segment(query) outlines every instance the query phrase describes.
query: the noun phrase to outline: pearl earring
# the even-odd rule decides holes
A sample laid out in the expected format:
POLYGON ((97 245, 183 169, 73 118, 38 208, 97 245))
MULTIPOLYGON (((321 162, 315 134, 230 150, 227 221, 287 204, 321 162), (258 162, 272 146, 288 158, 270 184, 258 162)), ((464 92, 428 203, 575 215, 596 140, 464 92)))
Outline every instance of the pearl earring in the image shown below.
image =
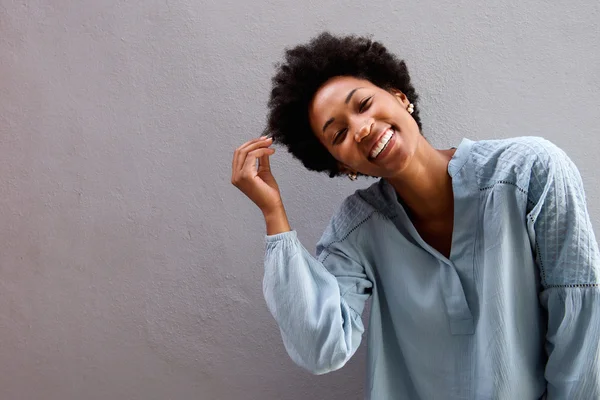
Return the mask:
POLYGON ((407 112, 408 110, 409 114, 412 114, 414 111, 414 105, 413 103, 409 103, 408 108, 407 106, 407 112))
POLYGON ((353 181, 357 180, 357 174, 355 173, 348 173, 347 175, 350 180, 353 181))

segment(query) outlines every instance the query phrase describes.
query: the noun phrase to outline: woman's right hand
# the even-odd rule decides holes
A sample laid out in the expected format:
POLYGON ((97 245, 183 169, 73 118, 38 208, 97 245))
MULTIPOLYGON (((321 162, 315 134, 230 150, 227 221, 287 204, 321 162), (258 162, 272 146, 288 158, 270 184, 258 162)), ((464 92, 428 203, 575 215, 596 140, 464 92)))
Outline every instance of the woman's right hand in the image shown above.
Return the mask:
POLYGON ((271 172, 269 158, 276 151, 271 147, 272 143, 272 138, 261 137, 247 142, 235 150, 233 157, 231 182, 258 206, 265 215, 276 211, 282 207, 282 202, 279 188, 271 172), (259 164, 257 168, 257 160, 259 160, 259 164))

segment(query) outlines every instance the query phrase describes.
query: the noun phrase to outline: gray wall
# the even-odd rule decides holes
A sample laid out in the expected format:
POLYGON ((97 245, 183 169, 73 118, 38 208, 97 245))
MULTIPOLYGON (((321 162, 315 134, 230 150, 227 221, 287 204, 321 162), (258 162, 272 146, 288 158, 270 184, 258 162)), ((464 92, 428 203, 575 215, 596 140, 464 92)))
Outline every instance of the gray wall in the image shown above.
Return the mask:
MULTIPOLYGON (((566 150, 582 171, 594 226, 600 228, 600 192, 596 165, 600 151, 600 2, 593 0, 475 2, 471 0, 373 1, 342 5, 320 1, 298 2, 219 0, 74 1, 0 0, 0 399, 102 399, 359 399, 362 395, 364 348, 344 370, 316 378, 295 367, 285 354, 278 331, 265 306, 261 291, 264 226, 259 211, 230 184, 230 160, 235 147, 262 132, 273 64, 281 58, 283 48, 304 41, 325 28, 337 33, 371 33, 407 60, 420 93, 424 132, 437 147, 455 146, 463 136, 476 139, 530 135, 544 135, 566 150)), ((369 181, 332 180, 305 171, 281 149, 272 160, 293 225, 311 251, 332 212, 346 195, 369 181)))

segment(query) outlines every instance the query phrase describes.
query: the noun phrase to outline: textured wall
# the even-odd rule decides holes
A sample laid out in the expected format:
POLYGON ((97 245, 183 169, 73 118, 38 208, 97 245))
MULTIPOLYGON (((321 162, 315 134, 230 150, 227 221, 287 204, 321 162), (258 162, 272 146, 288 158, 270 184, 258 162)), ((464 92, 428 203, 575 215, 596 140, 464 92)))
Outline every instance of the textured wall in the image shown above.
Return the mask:
MULTIPOLYGON (((424 132, 436 146, 455 146, 463 136, 475 139, 529 135, 543 135, 567 150, 582 171, 594 225, 600 228, 600 190, 596 165, 600 148, 600 2, 593 0, 549 2, 504 0, 486 3, 463 0, 381 1, 346 3, 315 1, 298 2, 223 0, 70 1, 0 0, 0 399, 100 399, 359 399, 362 395, 364 350, 344 370, 316 378, 296 368, 286 356, 276 327, 266 309, 261 292, 264 225, 256 208, 230 185, 230 158, 235 147, 262 132, 273 63, 281 59, 283 47, 302 42, 325 28, 337 33, 372 33, 407 60, 421 95, 424 132)), ((330 215, 346 194, 370 182, 335 180, 303 171, 283 150, 272 161, 294 227, 311 250, 330 215)))

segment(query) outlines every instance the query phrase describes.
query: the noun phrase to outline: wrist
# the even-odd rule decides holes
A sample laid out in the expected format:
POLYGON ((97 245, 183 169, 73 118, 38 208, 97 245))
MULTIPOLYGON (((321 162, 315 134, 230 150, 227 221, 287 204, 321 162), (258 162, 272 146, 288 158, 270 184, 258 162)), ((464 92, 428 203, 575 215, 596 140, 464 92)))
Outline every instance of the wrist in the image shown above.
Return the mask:
POLYGON ((261 208, 261 212, 262 212, 264 217, 267 218, 273 218, 285 214, 285 210, 282 203, 279 204, 267 207, 261 208))
POLYGON ((285 232, 292 231, 288 221, 285 210, 282 206, 267 210, 262 210, 265 219, 267 235, 273 235, 285 232))

